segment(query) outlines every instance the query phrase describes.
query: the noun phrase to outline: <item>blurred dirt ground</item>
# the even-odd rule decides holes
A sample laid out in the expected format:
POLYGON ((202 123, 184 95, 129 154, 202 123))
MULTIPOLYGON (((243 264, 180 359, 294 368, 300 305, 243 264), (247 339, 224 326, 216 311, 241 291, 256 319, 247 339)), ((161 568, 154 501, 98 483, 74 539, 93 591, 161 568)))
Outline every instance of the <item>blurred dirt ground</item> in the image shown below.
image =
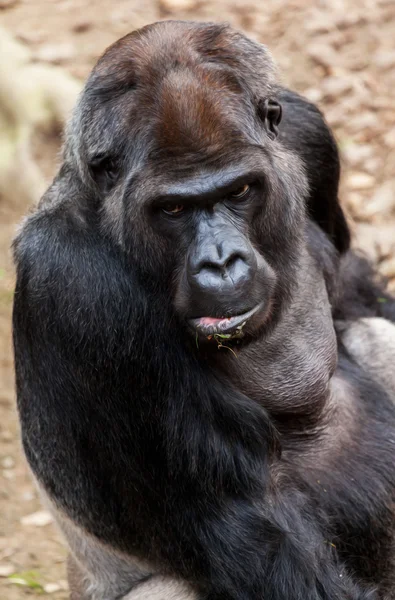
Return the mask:
MULTIPOLYGON (((278 63, 284 82, 319 104, 335 131, 343 159, 342 201, 352 222, 356 244, 370 254, 383 273, 395 280, 395 0, 251 0, 221 1, 177 0, 44 0, 0 0, 0 23, 29 48, 33 62, 59 64, 78 78, 85 78, 98 56, 110 43, 131 30, 158 19, 173 18, 227 21, 268 45, 278 63)), ((67 595, 65 576, 65 552, 58 534, 45 513, 34 514, 42 509, 21 454, 14 400, 10 325, 13 279, 9 247, 17 223, 29 207, 22 200, 11 202, 6 193, 0 200, 0 600, 17 600, 31 595, 48 594, 55 600, 65 599, 67 595)), ((59 140, 58 132, 38 131, 33 141, 34 157, 48 181, 55 171, 59 140)))

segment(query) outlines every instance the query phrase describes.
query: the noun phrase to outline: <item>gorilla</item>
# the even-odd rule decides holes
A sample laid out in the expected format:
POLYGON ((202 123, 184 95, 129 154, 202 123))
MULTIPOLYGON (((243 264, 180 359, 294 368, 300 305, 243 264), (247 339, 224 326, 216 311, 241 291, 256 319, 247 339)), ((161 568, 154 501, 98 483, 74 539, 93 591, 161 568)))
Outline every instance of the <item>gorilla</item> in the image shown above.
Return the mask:
POLYGON ((17 396, 24 451, 39 488, 68 542, 71 599, 80 600, 364 600, 395 598, 394 502, 395 498, 395 325, 395 302, 366 261, 349 251, 350 233, 338 199, 339 159, 335 141, 318 108, 280 85, 267 48, 222 24, 169 21, 152 24, 119 40, 104 53, 90 75, 67 130, 62 166, 38 207, 25 220, 14 243, 17 278, 13 319, 17 396))

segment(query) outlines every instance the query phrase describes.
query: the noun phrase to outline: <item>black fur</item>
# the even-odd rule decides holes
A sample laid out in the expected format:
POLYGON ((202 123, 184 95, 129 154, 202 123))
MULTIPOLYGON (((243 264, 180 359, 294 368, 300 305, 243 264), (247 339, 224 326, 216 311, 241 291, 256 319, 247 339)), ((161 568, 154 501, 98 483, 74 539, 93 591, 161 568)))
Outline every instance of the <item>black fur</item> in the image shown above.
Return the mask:
POLYGON ((280 96, 281 102, 285 104, 284 121, 280 130, 280 140, 288 147, 297 151, 307 165, 312 166, 308 170, 309 194, 308 209, 311 216, 330 237, 338 250, 342 253, 349 249, 350 241, 350 233, 343 213, 337 200, 340 171, 340 162, 337 147, 333 135, 316 106, 294 93, 284 89, 280 96), (282 127, 285 132, 281 135, 282 127))
MULTIPOLYGON (((347 268, 339 269, 339 253, 347 250, 350 235, 337 199, 338 158, 333 139, 318 110, 290 91, 279 91, 284 113, 278 142, 305 161, 310 190, 306 201, 296 179, 288 195, 277 197, 279 223, 285 226, 294 192, 297 217, 286 225, 294 234, 294 246, 289 249, 275 220, 262 225, 260 245, 279 273, 279 281, 293 281, 279 290, 276 319, 242 348, 236 361, 231 352, 197 348, 175 311, 167 277, 170 258, 139 215, 125 222, 120 240, 118 225, 109 226, 105 210, 106 196, 100 194, 90 176, 84 127, 70 129, 64 164, 37 211, 27 219, 14 245, 17 274, 13 322, 18 405, 25 453, 37 480, 60 511, 89 533, 127 555, 148 561, 154 571, 189 581, 201 600, 362 600, 394 597, 393 518, 395 475, 392 441, 395 430, 395 410, 387 392, 362 373, 340 346, 338 368, 329 299, 341 319, 347 319, 356 302, 373 314, 385 306, 373 300, 379 292, 357 274, 347 294, 339 294, 347 268), (348 382, 358 409, 351 416, 351 431, 338 425, 328 405, 328 391, 335 367, 337 377, 348 382), (145 247, 137 247, 136 239, 144 239, 145 247), (311 218, 305 218, 304 201, 311 218)), ((91 106, 95 75, 81 100, 83 112, 91 106)), ((217 26, 198 25, 208 39, 217 26)), ((289 190, 288 174, 284 168, 284 190, 289 190)))

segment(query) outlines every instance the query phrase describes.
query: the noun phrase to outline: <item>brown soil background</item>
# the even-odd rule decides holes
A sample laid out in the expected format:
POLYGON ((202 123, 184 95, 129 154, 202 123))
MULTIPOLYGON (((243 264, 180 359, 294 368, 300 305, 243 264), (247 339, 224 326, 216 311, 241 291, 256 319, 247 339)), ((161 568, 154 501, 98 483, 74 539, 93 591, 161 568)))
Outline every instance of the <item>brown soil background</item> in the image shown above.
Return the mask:
MULTIPOLYGON (((393 288, 395 283, 395 2, 391 0, 255 0, 217 1, 179 0, 40 0, 0 0, 0 23, 31 49, 35 60, 59 64, 78 78, 84 79, 97 58, 110 43, 131 30, 158 19, 173 18, 227 21, 268 45, 280 68, 284 82, 319 104, 334 130, 342 153, 343 171, 341 197, 352 224, 356 245, 366 251, 390 279, 393 288)), ((65 551, 54 525, 26 524, 22 518, 40 510, 40 503, 22 456, 15 408, 10 327, 13 281, 13 272, 9 248, 17 223, 29 207, 0 197, 0 600, 15 600, 40 594, 50 594, 54 600, 67 599, 65 576, 65 551), (40 587, 18 585, 9 578, 9 573, 17 573, 29 584, 29 571, 33 571, 40 587)), ((34 155, 49 181, 55 171, 59 146, 59 135, 38 132, 34 141, 34 155)))

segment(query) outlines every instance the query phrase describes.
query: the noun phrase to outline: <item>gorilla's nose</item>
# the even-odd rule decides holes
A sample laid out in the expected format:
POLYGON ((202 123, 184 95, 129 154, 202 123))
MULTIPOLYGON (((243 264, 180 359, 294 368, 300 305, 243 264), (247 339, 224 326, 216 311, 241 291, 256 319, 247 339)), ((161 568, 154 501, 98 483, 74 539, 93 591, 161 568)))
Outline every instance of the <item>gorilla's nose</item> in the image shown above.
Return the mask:
MULTIPOLYGON (((205 294, 218 297, 219 294, 225 294, 230 299, 235 296, 239 296, 242 291, 246 290, 253 277, 254 270, 252 265, 253 261, 252 253, 246 248, 241 247, 231 243, 217 244, 209 246, 206 245, 203 252, 197 254, 191 258, 190 267, 190 282, 195 291, 205 294)), ((226 297, 221 299, 226 301, 226 297)))

